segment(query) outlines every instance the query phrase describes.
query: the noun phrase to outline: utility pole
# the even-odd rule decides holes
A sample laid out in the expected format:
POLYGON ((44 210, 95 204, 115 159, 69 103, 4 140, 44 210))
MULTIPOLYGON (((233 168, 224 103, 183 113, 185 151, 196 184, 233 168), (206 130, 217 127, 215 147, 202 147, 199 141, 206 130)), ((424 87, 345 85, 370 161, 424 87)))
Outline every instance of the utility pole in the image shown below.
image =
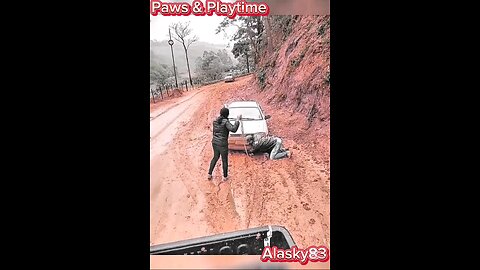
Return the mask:
POLYGON ((172 39, 171 34, 170 28, 169 27, 169 31, 170 41, 169 39, 168 43, 171 47, 171 51, 172 57, 173 65, 175 80, 176 88, 178 88, 178 84, 177 80, 176 71, 175 63, 174 59, 173 46, 174 43, 172 39))

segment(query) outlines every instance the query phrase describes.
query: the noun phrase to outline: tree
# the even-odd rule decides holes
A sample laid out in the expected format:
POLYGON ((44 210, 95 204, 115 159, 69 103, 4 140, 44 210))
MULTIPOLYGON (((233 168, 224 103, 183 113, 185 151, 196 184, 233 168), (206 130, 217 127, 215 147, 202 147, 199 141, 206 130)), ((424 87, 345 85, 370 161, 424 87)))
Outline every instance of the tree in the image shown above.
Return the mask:
POLYGON ((204 51, 203 56, 196 59, 196 70, 198 74, 200 74, 205 78, 210 80, 214 80, 218 79, 222 77, 224 72, 230 71, 233 67, 233 62, 225 49, 216 52, 210 51, 204 51))
POLYGON ((221 64, 227 68, 229 68, 233 66, 233 62, 227 51, 224 49, 220 50, 218 50, 216 54, 220 60, 221 64))
POLYGON ((247 73, 248 72, 250 72, 250 69, 248 59, 250 51, 250 47, 248 42, 244 41, 242 41, 234 44, 232 51, 233 54, 235 58, 237 58, 241 56, 245 56, 246 60, 247 73))
POLYGON ((173 72, 169 66, 162 64, 154 64, 154 63, 150 65, 150 84, 165 84, 168 80, 168 79, 174 75, 173 72))
POLYGON ((179 22, 178 23, 174 23, 170 26, 174 31, 176 38, 174 35, 174 39, 175 39, 182 44, 184 49, 187 63, 187 67, 191 86, 193 87, 193 83, 190 70, 188 55, 188 50, 191 44, 199 40, 198 39, 198 38, 195 34, 192 38, 188 38, 188 37, 191 33, 190 22, 185 23, 179 22))
POLYGON ((254 62, 257 63, 259 58, 260 43, 263 37, 264 29, 264 25, 261 18, 257 16, 246 16, 242 17, 238 17, 234 19, 225 18, 216 29, 216 33, 224 32, 227 27, 233 26, 237 28, 237 30, 230 40, 235 41, 234 46, 235 49, 235 44, 241 43, 243 47, 245 43, 248 43, 251 50, 253 54, 254 62))

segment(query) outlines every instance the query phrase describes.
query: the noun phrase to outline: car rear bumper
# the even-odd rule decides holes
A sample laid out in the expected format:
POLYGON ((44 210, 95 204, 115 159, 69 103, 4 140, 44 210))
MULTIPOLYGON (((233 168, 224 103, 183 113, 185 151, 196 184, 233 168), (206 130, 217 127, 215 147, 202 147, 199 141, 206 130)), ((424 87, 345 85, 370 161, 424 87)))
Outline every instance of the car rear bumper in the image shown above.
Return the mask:
POLYGON ((250 150, 250 145, 248 145, 243 137, 230 137, 228 141, 228 149, 231 150, 240 150, 244 151, 246 145, 247 150, 250 150))

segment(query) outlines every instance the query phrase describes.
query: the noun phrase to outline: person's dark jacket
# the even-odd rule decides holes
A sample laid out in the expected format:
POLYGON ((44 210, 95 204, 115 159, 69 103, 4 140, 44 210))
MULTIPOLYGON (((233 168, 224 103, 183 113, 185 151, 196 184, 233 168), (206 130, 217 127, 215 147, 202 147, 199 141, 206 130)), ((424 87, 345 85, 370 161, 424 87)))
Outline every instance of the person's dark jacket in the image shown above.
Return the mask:
POLYGON ((229 132, 235 132, 238 130, 240 123, 237 119, 234 125, 231 124, 228 119, 224 118, 225 117, 219 116, 213 123, 213 135, 212 142, 214 145, 221 146, 228 146, 228 142, 229 132))
POLYGON ((273 136, 269 136, 265 135, 255 134, 253 137, 253 143, 251 144, 251 148, 250 152, 253 153, 260 152, 267 153, 271 152, 275 145, 276 145, 277 139, 277 138, 273 136))

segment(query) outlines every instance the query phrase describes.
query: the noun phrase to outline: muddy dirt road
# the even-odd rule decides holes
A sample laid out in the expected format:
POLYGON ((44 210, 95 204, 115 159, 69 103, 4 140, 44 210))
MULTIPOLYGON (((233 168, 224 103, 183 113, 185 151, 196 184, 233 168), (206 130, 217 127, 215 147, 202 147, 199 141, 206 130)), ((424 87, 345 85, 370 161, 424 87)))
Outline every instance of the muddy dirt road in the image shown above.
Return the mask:
MULTIPOLYGON (((285 137, 285 145, 294 151, 293 158, 276 161, 264 160, 263 156, 248 157, 241 153, 231 153, 229 157, 229 181, 221 184, 221 159, 217 164, 212 182, 206 179, 209 162, 213 154, 211 143, 211 126, 222 105, 235 99, 242 99, 242 90, 251 83, 251 77, 243 77, 232 83, 218 83, 187 92, 182 96, 158 106, 151 114, 150 203, 150 241, 151 245, 266 225, 280 225, 286 227, 291 233, 298 246, 305 247, 312 245, 330 245, 330 198, 329 171, 324 164, 310 154, 312 149, 302 150, 312 147, 299 144, 285 137)), ((267 111, 273 116, 269 123, 275 131, 275 111, 267 111)))

